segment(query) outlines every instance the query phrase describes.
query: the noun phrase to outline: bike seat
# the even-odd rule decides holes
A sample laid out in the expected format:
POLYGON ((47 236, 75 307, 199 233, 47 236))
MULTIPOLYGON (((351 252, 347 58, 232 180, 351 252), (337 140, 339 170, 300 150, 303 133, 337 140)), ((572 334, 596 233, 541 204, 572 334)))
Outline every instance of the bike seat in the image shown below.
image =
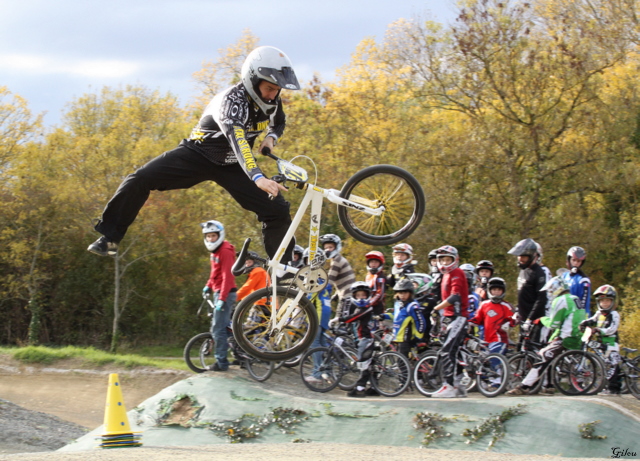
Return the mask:
POLYGON ((245 267, 245 263, 251 241, 251 238, 246 238, 242 248, 238 255, 236 260, 234 264, 231 269, 232 274, 236 277, 240 276, 243 272, 245 267))
POLYGON ((634 353, 638 351, 638 349, 626 348, 628 347, 622 347, 622 350, 627 353, 634 353))

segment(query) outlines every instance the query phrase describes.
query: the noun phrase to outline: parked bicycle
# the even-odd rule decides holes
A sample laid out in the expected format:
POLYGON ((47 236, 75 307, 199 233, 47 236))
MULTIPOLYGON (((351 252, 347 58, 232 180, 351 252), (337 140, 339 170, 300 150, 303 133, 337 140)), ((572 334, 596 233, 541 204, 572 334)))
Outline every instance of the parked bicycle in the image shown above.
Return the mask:
MULTIPOLYGON (((460 385, 465 386, 468 391, 477 386, 479 392, 488 397, 496 397, 506 390, 510 375, 508 362, 502 354, 490 353, 486 343, 468 334, 459 350, 457 357, 457 367, 462 369, 461 374, 460 385)), ((441 388, 444 382, 442 375, 442 359, 437 351, 430 350, 423 353, 414 370, 413 381, 420 393, 429 397, 441 388)))
MULTIPOLYGON (((237 305, 232 322, 234 335, 239 345, 250 354, 264 360, 283 361, 301 353, 313 343, 318 327, 318 320, 315 308, 305 294, 321 291, 329 281, 327 273, 322 266, 327 258, 318 246, 321 224, 321 213, 323 198, 338 205, 338 216, 345 230, 358 241, 377 246, 393 244, 410 236, 421 222, 425 208, 425 197, 419 182, 408 172, 401 168, 390 165, 376 165, 363 169, 347 180, 342 190, 325 189, 308 182, 308 174, 303 168, 268 152, 264 154, 277 161, 279 174, 271 178, 284 185, 288 182, 305 191, 301 204, 273 259, 266 262, 273 286, 256 291, 245 298, 237 305), (293 268, 280 262, 302 219, 310 207, 309 244, 309 264, 299 269, 293 268), (289 287, 279 286, 278 280, 286 273, 295 275, 289 287)), ((251 240, 247 238, 232 272, 240 271, 251 240)))
MULTIPOLYGON (((353 388, 361 373, 361 363, 357 362, 357 352, 343 345, 348 334, 346 330, 340 328, 334 331, 336 337, 331 346, 311 349, 302 357, 300 369, 302 380, 309 389, 318 392, 327 392, 339 386, 344 390, 349 390, 353 388), (343 381, 346 374, 348 381, 343 381)), ((403 393, 410 384, 411 376, 411 367, 406 357, 394 351, 381 351, 377 346, 368 365, 372 387, 381 395, 388 397, 394 397, 403 393)))
MULTIPOLYGON (((188 367, 193 371, 197 373, 202 373, 211 369, 213 365, 216 361, 215 356, 215 341, 210 331, 195 336, 188 341, 183 352, 183 357, 188 367)), ((267 380, 272 374, 275 367, 275 363, 271 361, 265 361, 254 357, 248 354, 239 346, 232 333, 231 327, 227 327, 229 349, 232 353, 235 359, 240 363, 241 367, 246 368, 252 378, 261 382, 267 380)), ((203 303, 198 311, 199 315, 203 307, 206 303, 208 306, 208 316, 211 317, 214 309, 214 304, 208 295, 204 295, 203 303)))

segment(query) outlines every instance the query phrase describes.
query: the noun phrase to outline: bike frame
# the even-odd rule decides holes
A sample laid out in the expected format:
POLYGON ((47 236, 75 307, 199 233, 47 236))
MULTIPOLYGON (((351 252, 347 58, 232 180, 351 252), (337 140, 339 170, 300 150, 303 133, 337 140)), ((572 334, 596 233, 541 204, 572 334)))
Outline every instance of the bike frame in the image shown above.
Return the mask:
MULTIPOLYGON (((273 298, 276 299, 277 281, 278 275, 287 273, 296 274, 299 270, 280 262, 289 244, 293 238, 308 208, 310 208, 309 259, 311 267, 318 267, 324 262, 324 258, 318 258, 318 254, 322 206, 323 198, 333 203, 367 213, 373 216, 380 216, 385 209, 381 206, 376 207, 375 202, 357 196, 358 203, 339 196, 340 191, 333 189, 326 189, 310 184, 304 184, 305 194, 288 230, 277 250, 274 258, 267 262, 272 282, 273 298)), ((294 314, 300 299, 306 294, 300 289, 296 297, 278 308, 286 308, 279 316, 280 320, 275 322, 274 308, 271 312, 271 332, 282 331, 286 323, 294 314)))

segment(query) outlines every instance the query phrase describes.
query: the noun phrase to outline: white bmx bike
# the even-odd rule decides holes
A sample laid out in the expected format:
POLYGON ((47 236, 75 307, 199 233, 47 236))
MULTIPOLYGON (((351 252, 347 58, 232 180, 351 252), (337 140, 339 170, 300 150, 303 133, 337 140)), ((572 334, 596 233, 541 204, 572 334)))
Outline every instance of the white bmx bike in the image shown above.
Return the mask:
MULTIPOLYGON (((280 361, 287 360, 304 352, 313 342, 318 330, 318 320, 316 309, 308 299, 307 294, 322 290, 328 283, 327 272, 322 268, 327 257, 319 247, 322 202, 325 198, 338 205, 338 215, 341 223, 348 234, 363 243, 379 246, 396 243, 410 236, 421 222, 425 209, 425 197, 419 182, 407 170, 391 165, 376 165, 363 169, 348 179, 341 190, 327 189, 308 183, 307 171, 293 163, 279 158, 269 152, 263 153, 277 162, 279 174, 271 178, 282 184, 289 182, 306 192, 295 216, 273 259, 265 261, 272 285, 249 294, 236 306, 232 322, 232 330, 237 343, 249 354, 261 360, 280 361), (304 215, 310 206, 309 244, 309 264, 298 269, 280 262, 304 215), (289 286, 282 286, 278 279, 290 280, 289 286)), ((233 268, 234 274, 241 273, 250 242, 247 238, 233 268)))

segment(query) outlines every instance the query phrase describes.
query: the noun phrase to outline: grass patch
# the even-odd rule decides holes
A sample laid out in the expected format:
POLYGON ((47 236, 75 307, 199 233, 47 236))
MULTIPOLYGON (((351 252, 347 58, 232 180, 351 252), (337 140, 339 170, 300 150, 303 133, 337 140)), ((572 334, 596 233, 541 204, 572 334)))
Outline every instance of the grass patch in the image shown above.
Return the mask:
POLYGON ((148 367, 167 369, 189 370, 182 359, 154 359, 134 354, 112 354, 92 347, 84 348, 73 346, 69 346, 58 348, 54 348, 42 346, 29 346, 20 348, 0 348, 0 353, 10 355, 15 359, 26 364, 41 364, 48 365, 64 359, 80 359, 84 365, 92 366, 115 365, 125 368, 148 367))

